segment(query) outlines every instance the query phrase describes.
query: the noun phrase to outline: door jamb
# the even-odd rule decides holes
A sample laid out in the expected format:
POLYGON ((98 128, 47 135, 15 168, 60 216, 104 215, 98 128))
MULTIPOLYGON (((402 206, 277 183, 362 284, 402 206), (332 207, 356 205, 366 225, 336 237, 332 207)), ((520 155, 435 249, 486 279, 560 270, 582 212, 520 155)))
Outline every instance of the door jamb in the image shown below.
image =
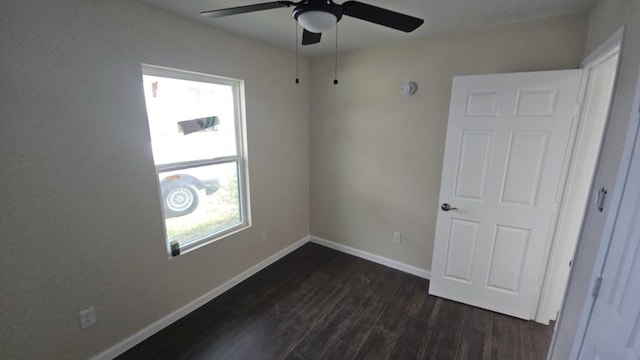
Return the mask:
MULTIPOLYGON (((588 295, 582 307, 581 314, 572 341, 570 352, 570 359, 575 359, 582 345, 593 306, 593 299, 588 295)), ((595 60, 594 59, 600 57, 610 49, 617 43, 621 45, 618 68, 620 70, 621 61, 623 57, 624 45, 624 38, 625 26, 622 27, 581 62, 581 67, 595 60)), ((601 241, 599 245, 593 265, 593 270, 591 277, 601 272, 603 268, 605 254, 608 247, 608 241, 601 241)), ((555 325, 554 333, 550 344, 547 358, 552 359, 555 355, 554 351, 556 347, 558 330, 561 321, 557 321, 555 325)), ((560 312, 567 306, 567 300, 566 296, 575 275, 572 268, 570 274, 569 280, 566 287, 563 301, 560 312)), ((615 200, 612 196, 609 206, 612 209, 617 207, 620 199, 615 200)), ((614 103, 617 93, 617 85, 615 85, 612 96, 612 100, 614 103)), ((640 93, 635 93, 634 104, 638 104, 640 93)), ((581 245, 579 240, 578 244, 574 253, 574 257, 581 245)), ((590 294, 593 284, 590 284, 586 294, 590 294)), ((619 70, 616 76, 619 78, 621 72, 619 70)), ((597 176, 597 169, 594 175, 594 181, 597 176)), ((603 234, 602 239, 606 238, 607 234, 603 234)), ((629 150, 623 150, 623 159, 624 153, 629 150)), ((591 192, 594 192, 592 187, 591 192)), ((624 176, 626 179, 626 172, 624 176)))
MULTIPOLYGON (((561 209, 566 206, 567 188, 574 169, 574 162, 578 145, 582 143, 585 134, 581 131, 586 115, 584 102, 589 83, 590 71, 617 53, 619 70, 621 57, 620 55, 624 31, 624 27, 622 27, 595 50, 585 57, 580 64, 580 68, 585 69, 585 76, 582 82, 578 100, 579 114, 572 129, 570 144, 570 161, 566 161, 563 166, 562 189, 558 192, 557 199, 561 209)), ((540 289, 540 294, 537 305, 532 310, 532 317, 536 322, 548 324, 550 320, 549 299, 554 295, 550 289, 554 274, 552 270, 554 261, 559 254, 559 246, 558 231, 562 221, 562 209, 554 214, 553 229, 551 233, 551 242, 543 279, 540 289)), ((617 78, 620 71, 616 71, 612 94, 612 99, 615 95, 617 78)), ((607 114, 607 122, 610 115, 612 100, 607 114)), ((577 239, 572 253, 574 254, 577 247, 577 239)), ((568 281, 563 291, 566 292, 568 281)), ((596 175, 592 174, 592 181, 596 175)))

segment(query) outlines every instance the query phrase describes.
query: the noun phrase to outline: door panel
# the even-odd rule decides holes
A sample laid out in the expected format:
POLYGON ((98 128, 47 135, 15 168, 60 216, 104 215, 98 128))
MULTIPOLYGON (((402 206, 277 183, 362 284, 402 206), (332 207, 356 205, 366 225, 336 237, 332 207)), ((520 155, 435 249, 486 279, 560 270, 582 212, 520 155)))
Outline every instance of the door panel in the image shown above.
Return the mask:
POLYGON ((467 282, 471 282, 471 278, 475 254, 476 244, 478 233, 478 223, 474 222, 454 219, 451 223, 451 228, 450 232, 451 236, 449 240, 449 247, 447 251, 447 259, 445 267, 445 276, 449 278, 467 282))
POLYGON ((517 204, 528 206, 535 206, 535 200, 537 196, 541 171, 547 148, 547 141, 548 133, 538 133, 523 131, 519 131, 511 133, 511 140, 508 151, 506 169, 506 173, 501 193, 501 203, 517 204))
POLYGON ((468 117, 477 117, 498 116, 498 112, 500 101, 500 92, 495 90, 473 90, 468 92, 467 103, 465 109, 465 115, 468 117))
POLYGON ((446 141, 440 197, 441 204, 448 203, 457 210, 438 212, 430 289, 431 294, 530 320, 543 272, 544 256, 564 159, 578 96, 578 90, 582 75, 582 70, 469 76, 454 78, 446 141))
POLYGON ((504 226, 497 226, 495 238, 493 242, 487 285, 485 285, 489 288, 497 289, 510 292, 517 295, 518 290, 523 268, 524 260, 529 239, 530 230, 526 229, 521 229, 504 226))
POLYGON ((493 131, 474 131, 464 131, 462 136, 458 174, 456 181, 455 197, 473 200, 483 200, 485 191, 486 179, 493 141, 493 131))
POLYGON ((515 115, 520 117, 531 116, 541 116, 545 117, 554 115, 555 106, 557 97, 558 89, 556 88, 551 88, 547 89, 519 89, 517 97, 516 113, 515 115))

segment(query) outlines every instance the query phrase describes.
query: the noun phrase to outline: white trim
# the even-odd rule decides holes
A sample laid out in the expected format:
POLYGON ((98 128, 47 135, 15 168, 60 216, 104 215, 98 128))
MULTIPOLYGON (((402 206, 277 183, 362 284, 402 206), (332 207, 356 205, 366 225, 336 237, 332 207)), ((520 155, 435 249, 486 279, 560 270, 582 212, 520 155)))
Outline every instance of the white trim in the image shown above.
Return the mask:
MULTIPOLYGON (((241 222, 231 227, 206 234, 202 237, 178 244, 180 256, 185 254, 201 247, 212 243, 241 230, 251 227, 250 208, 248 182, 248 177, 246 135, 246 121, 244 105, 244 81, 239 79, 233 79, 202 73, 141 63, 142 77, 151 76, 192 81, 217 85, 224 85, 230 87, 233 93, 234 127, 234 133, 236 149, 235 155, 163 164, 155 166, 156 173, 185 169, 202 166, 235 163, 238 180, 239 206, 241 222)), ((167 234, 166 223, 162 226, 166 236, 166 248, 169 256, 173 257, 170 240, 167 234)), ((158 176, 158 182, 159 196, 162 197, 160 177, 158 176)), ((149 122, 153 121, 148 117, 149 122)))
POLYGON ((623 26, 619 29, 603 43, 594 50, 582 60, 580 64, 580 68, 587 68, 592 67, 597 64, 597 62, 604 60, 606 54, 612 51, 615 47, 620 47, 623 41, 625 30, 625 26, 623 26))
POLYGON ((573 139, 570 154, 570 160, 564 170, 565 176, 560 202, 560 210, 556 217, 557 221, 554 228, 552 246, 549 256, 538 306, 534 319, 539 323, 548 324, 551 320, 555 320, 559 312, 568 282, 568 273, 564 277, 562 273, 574 256, 578 240, 579 234, 574 238, 565 238, 567 229, 577 226, 581 227, 589 203, 583 203, 584 207, 576 208, 577 204, 571 202, 581 191, 585 191, 589 194, 592 184, 585 188, 580 186, 574 188, 577 170, 586 165, 593 166, 592 182, 595 177, 595 172, 598 160, 597 156, 591 162, 577 162, 582 150, 588 146, 593 146, 593 142, 585 143, 586 139, 594 139, 592 134, 596 134, 596 130, 588 130, 590 123, 586 122, 589 118, 593 76, 593 72, 606 61, 617 56, 617 69, 610 95, 611 101, 603 122, 602 130, 597 132, 598 148, 604 139, 604 134, 615 95, 619 69, 621 42, 625 28, 621 28, 612 36, 581 62, 581 67, 586 71, 581 88, 578 107, 580 111, 577 115, 576 127, 571 135, 573 139), (581 212, 580 224, 576 223, 577 219, 571 217, 577 211, 581 212), (573 246, 569 247, 560 244, 567 241, 573 242, 573 246), (564 286, 560 286, 559 281, 565 281, 564 286))
MULTIPOLYGON (((634 137, 637 138, 638 125, 640 120, 633 109, 629 119, 628 130, 624 140, 617 171, 610 186, 609 205, 604 214, 605 218, 601 229, 602 233, 598 241, 597 250, 589 280, 599 276, 604 268, 605 259, 608 247, 615 228, 625 182, 629 173, 633 147, 634 137)), ((615 105, 615 101, 618 95, 619 87, 618 79, 623 69, 621 65, 624 50, 624 25, 615 33, 581 62, 581 67, 594 64, 597 59, 606 55, 619 43, 620 47, 618 71, 612 97, 610 113, 615 105)), ((593 303, 592 293, 595 282, 590 280, 585 296, 586 297, 572 342, 569 359, 577 359, 581 349, 591 315, 593 303)), ((562 324, 562 308, 576 305, 567 303, 568 290, 576 275, 572 267, 568 284, 567 284, 561 310, 549 348, 548 359, 553 359, 557 357, 558 337, 558 330, 562 324)), ((636 83, 633 104, 640 104, 640 78, 636 83)), ((601 164, 599 164, 593 179, 592 192, 599 184, 595 183, 601 171, 601 164)), ((578 246, 575 252, 576 256, 580 253, 580 249, 582 245, 584 234, 581 234, 578 242, 578 246)), ((584 215, 585 222, 589 215, 589 210, 584 215)), ((603 138, 603 148, 607 139, 603 138)), ((601 147, 600 155, 604 152, 601 147)))
POLYGON ((306 236, 274 254, 203 295, 191 302, 151 324, 124 340, 90 358, 90 360, 101 360, 113 359, 178 320, 232 288, 253 275, 309 242, 311 236, 306 236))
POLYGON ((367 260, 389 267, 426 279, 430 279, 430 271, 410 265, 391 259, 351 247, 331 241, 315 236, 310 236, 310 242, 314 243, 348 254, 367 260))
POLYGON ((306 236, 274 254, 210 291, 157 321, 149 325, 131 336, 94 356, 88 360, 110 360, 122 354, 161 330, 229 290, 243 281, 297 249, 308 242, 311 242, 386 266, 430 280, 430 271, 377 255, 313 236, 306 236))

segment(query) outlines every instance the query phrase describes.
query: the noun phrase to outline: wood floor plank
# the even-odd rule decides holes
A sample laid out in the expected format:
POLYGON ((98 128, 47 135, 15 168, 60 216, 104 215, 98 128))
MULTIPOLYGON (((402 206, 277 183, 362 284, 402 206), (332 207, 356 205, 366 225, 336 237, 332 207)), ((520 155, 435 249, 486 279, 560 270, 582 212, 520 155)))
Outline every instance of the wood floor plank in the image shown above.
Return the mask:
POLYGON ((425 293, 425 287, 426 281, 410 275, 404 275, 398 290, 378 321, 377 325, 392 333, 399 335, 410 315, 415 312, 416 304, 424 300, 424 296, 420 295, 425 293))
POLYGON ((350 259, 352 263, 357 264, 357 267, 344 267, 348 270, 336 275, 342 279, 339 281, 349 288, 343 299, 337 303, 335 307, 312 329, 307 333, 303 339, 294 349, 296 353, 308 360, 314 360, 318 358, 327 345, 340 330, 348 326, 348 321, 353 314, 358 311, 361 305, 378 289, 376 282, 371 279, 378 279, 381 274, 385 273, 385 268, 373 263, 366 261, 362 261, 354 262, 350 259))
MULTIPOLYGON (((168 359, 179 358, 188 354, 193 354, 206 353, 212 349, 216 349, 222 344, 226 344, 233 339, 243 334, 243 328, 259 319, 267 309, 267 305, 252 308, 252 312, 229 312, 224 314, 211 308, 212 303, 208 303, 205 307, 201 308, 150 338, 135 348, 122 355, 120 359, 168 359), (135 351, 149 354, 143 357, 135 351)), ((227 306, 220 305, 221 309, 227 309, 227 306)))
POLYGON ((374 294, 368 297, 358 310, 346 321, 342 323, 338 332, 337 338, 349 345, 355 348, 359 349, 366 339, 389 300, 386 296, 378 294, 374 294))
MULTIPOLYGON (((291 321, 301 310, 305 306, 312 302, 314 298, 296 291, 297 284, 305 281, 303 272, 296 272, 296 276, 288 278, 286 282, 281 283, 276 286, 277 291, 270 293, 269 298, 260 298, 260 301, 254 301, 242 311, 232 311, 227 314, 224 321, 219 320, 214 327, 209 326, 204 327, 205 331, 198 332, 186 343, 190 344, 189 357, 198 357, 194 354, 204 354, 217 358, 224 358, 225 352, 234 347, 249 347, 265 334, 271 334, 279 324, 291 321), (249 331, 245 330, 250 327, 249 331)), ((230 300, 236 302, 235 298, 230 300)))
MULTIPOLYGON (((284 358, 289 353, 292 346, 301 338, 302 334, 301 330, 292 327, 284 324, 277 332, 270 334, 272 336, 264 336, 256 337, 256 341, 252 342, 251 346, 237 346, 230 348, 220 356, 215 356, 208 354, 204 356, 197 357, 197 359, 231 359, 235 360, 250 359, 273 360, 284 358)), ((194 357, 189 357, 195 359, 194 357)))
POLYGON ((523 321, 521 324, 523 339, 523 346, 524 360, 542 360, 546 359, 547 354, 553 333, 553 324, 549 325, 545 325, 533 322, 534 321, 523 321))
POLYGON ((217 353, 208 352, 209 358, 234 359, 241 355, 245 356, 247 349, 257 352, 266 358, 275 358, 289 351, 306 333, 309 329, 313 327, 318 318, 332 307, 335 302, 339 301, 346 288, 338 284, 328 284, 318 297, 303 294, 295 290, 289 298, 276 304, 267 315, 254 321, 250 328, 246 329, 242 337, 235 342, 225 341, 228 345, 225 352, 217 353))
POLYGON ((337 335, 338 339, 355 348, 360 348, 385 309, 395 294, 400 284, 403 274, 393 269, 385 268, 378 278, 370 280, 374 283, 373 290, 373 295, 367 298, 358 309, 352 315, 347 321, 342 323, 337 335))
POLYGON ((372 289, 359 289, 349 289, 348 293, 336 305, 333 309, 310 330, 307 333, 303 339, 295 346, 294 351, 307 360, 314 360, 320 357, 320 356, 328 345, 333 342, 333 337, 341 327, 350 317, 372 293, 372 289))
POLYGON ((433 312, 429 320, 430 326, 429 337, 423 358, 430 360, 455 359, 460 338, 465 312, 467 306, 465 305, 442 299, 437 299, 433 312))
POLYGON ((423 357, 430 331, 428 323, 417 319, 413 317, 409 317, 406 322, 404 327, 399 335, 396 343, 390 354, 389 359, 420 359, 423 357))
POLYGON ((492 353, 491 358, 497 360, 502 360, 521 359, 524 357, 523 353, 521 328, 520 324, 521 320, 505 315, 493 313, 492 330, 492 353))
POLYGON ((462 328, 462 333, 456 359, 463 360, 490 360, 492 347, 492 323, 493 315, 491 311, 473 307, 467 307, 462 328))
MULTIPOLYGON (((339 274, 335 277, 334 281, 341 284, 346 285, 356 276, 364 275, 369 272, 375 272, 380 270, 380 268, 375 266, 371 266, 371 262, 360 258, 352 257, 349 265, 345 267, 344 271, 339 274)), ((365 279, 365 277, 362 278, 365 279)))
POLYGON ((391 359, 395 360, 414 359, 483 359, 535 360, 544 359, 553 328, 492 313, 428 295, 428 281, 315 244, 306 244, 123 354, 117 359, 124 360, 172 360, 179 359, 202 360, 230 360, 259 359, 312 360, 391 359))
POLYGON ((331 310, 335 305, 340 300, 346 295, 348 288, 343 285, 335 283, 329 283, 324 290, 314 297, 312 301, 303 308, 289 323, 292 327, 305 330, 311 329, 315 324, 315 323, 323 318, 327 312, 331 310))
POLYGON ((293 352, 291 352, 285 356, 282 360, 307 360, 299 356, 293 352))
POLYGON ((429 281, 425 280, 424 279, 425 287, 421 292, 414 296, 413 302, 410 306, 409 311, 410 316, 426 322, 428 322, 432 315, 437 298, 428 294, 429 281))
POLYGON ((326 287, 329 283, 334 282, 334 280, 338 275, 342 273, 352 260, 349 255, 342 253, 335 255, 330 261, 316 267, 313 274, 303 283, 299 286, 299 291, 313 296, 316 295, 326 287))
POLYGON ((319 360, 351 360, 356 355, 357 350, 342 342, 334 338, 329 344, 324 352, 320 356, 319 360))
POLYGON ((353 359, 360 360, 387 360, 389 357, 398 337, 394 334, 378 326, 375 326, 353 359))
POLYGON ((193 358, 206 356, 210 358, 227 358, 238 348, 256 348, 265 338, 282 331, 283 325, 292 320, 293 317, 298 314, 305 305, 311 302, 311 298, 308 295, 295 291, 280 303, 270 306, 267 311, 256 314, 256 316, 234 327, 225 327, 226 331, 212 336, 206 336, 202 342, 204 343, 196 347, 197 353, 192 350, 190 353, 193 358))

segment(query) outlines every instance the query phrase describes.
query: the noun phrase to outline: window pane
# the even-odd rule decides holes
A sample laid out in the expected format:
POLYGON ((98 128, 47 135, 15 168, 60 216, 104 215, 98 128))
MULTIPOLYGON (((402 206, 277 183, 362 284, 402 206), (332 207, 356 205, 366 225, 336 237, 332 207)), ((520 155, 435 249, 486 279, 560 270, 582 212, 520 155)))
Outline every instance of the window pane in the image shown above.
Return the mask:
POLYGON ((143 82, 155 164, 159 165, 237 155, 235 119, 234 88, 228 85, 186 80, 147 75, 143 75, 143 82), (217 116, 219 122, 214 126, 190 133, 186 132, 184 125, 180 126, 179 122, 188 121, 195 126, 195 120, 217 116))
POLYGON ((241 223, 241 218, 238 179, 237 162, 196 167, 180 170, 163 172, 159 173, 160 186, 167 233, 167 242, 177 241, 182 245, 201 238, 241 223))

